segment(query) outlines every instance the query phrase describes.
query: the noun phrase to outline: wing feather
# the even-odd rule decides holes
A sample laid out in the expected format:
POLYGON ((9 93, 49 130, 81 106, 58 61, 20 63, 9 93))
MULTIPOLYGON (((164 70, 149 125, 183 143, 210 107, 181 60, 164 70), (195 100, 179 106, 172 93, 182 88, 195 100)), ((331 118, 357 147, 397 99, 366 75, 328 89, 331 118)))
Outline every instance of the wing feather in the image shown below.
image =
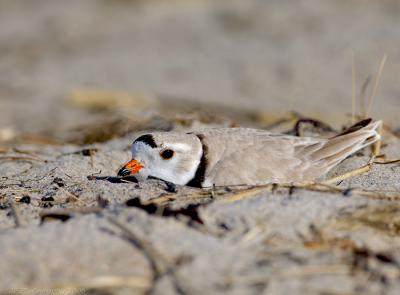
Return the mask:
POLYGON ((381 122, 371 122, 366 126, 330 139, 322 139, 306 137, 297 137, 272 133, 262 130, 241 128, 219 129, 205 129, 198 133, 204 136, 204 142, 208 147, 208 165, 203 186, 238 184, 285 183, 307 180, 312 180, 323 175, 336 164, 354 152, 378 140, 379 136, 376 130, 381 122))

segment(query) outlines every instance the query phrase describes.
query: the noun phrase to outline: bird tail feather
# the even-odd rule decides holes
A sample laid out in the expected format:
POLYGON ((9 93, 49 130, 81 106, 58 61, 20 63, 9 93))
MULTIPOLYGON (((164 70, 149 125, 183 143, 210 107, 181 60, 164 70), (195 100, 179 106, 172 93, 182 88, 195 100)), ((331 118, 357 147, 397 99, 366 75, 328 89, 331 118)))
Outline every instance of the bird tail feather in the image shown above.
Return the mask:
POLYGON ((333 166, 347 157, 352 154, 378 141, 381 137, 378 131, 383 121, 372 121, 372 119, 368 119, 361 121, 347 129, 340 134, 328 140, 327 141, 322 148, 312 154, 313 161, 322 161, 329 166, 333 166))

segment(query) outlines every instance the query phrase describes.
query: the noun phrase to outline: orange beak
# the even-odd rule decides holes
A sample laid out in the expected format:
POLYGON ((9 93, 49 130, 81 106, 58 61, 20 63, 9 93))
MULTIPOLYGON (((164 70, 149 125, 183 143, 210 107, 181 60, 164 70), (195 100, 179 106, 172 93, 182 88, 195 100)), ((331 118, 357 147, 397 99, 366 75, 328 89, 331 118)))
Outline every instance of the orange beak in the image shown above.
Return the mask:
POLYGON ((125 176, 133 174, 135 174, 141 169, 144 167, 139 162, 134 159, 133 159, 130 161, 121 168, 118 173, 119 176, 125 176))

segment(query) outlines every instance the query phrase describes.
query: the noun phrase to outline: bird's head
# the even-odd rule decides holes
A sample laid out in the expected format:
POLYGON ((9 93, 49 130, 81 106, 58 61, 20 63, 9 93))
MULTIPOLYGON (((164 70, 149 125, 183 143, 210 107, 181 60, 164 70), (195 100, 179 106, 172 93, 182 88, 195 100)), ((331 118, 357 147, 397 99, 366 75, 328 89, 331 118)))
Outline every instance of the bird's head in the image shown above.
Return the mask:
POLYGON ((157 178, 177 184, 181 185, 185 185, 194 177, 202 156, 202 145, 198 137, 193 134, 166 132, 158 132, 156 133, 146 134, 139 137, 133 142, 131 150, 132 154, 132 159, 119 170, 118 175, 123 176, 134 175, 138 181, 142 181, 151 176, 157 178))

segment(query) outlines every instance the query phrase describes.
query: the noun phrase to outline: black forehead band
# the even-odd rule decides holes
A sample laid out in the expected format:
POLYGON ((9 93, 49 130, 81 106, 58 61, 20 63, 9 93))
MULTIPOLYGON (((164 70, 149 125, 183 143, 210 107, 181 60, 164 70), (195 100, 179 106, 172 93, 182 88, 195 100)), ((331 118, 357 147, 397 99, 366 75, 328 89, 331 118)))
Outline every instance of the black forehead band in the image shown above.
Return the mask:
POLYGON ((150 134, 146 134, 137 138, 134 142, 134 143, 138 142, 142 142, 148 145, 153 148, 157 148, 157 146, 152 135, 150 134))

